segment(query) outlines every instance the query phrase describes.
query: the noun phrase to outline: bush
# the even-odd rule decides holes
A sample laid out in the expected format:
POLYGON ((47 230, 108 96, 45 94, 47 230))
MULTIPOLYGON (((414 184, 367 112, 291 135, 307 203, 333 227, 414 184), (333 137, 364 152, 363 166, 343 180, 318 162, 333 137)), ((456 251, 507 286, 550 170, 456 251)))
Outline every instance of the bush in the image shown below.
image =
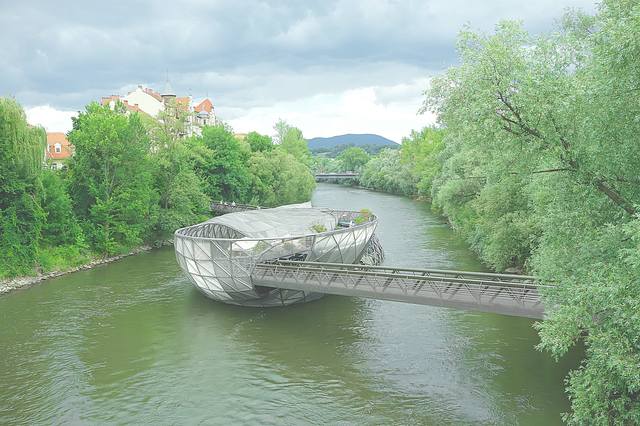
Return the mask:
POLYGON ((322 233, 327 231, 327 227, 322 224, 315 224, 310 228, 316 233, 322 233))
POLYGON ((42 272, 62 271, 88 263, 92 258, 92 254, 84 249, 77 245, 62 245, 64 246, 49 247, 39 250, 37 258, 37 262, 42 272))

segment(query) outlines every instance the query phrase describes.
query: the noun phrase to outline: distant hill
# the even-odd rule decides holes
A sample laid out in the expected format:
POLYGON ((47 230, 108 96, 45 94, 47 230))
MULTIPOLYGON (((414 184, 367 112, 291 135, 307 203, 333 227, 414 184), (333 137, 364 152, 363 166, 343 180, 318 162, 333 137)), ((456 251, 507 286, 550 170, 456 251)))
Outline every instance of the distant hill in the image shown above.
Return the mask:
POLYGON ((399 144, 382 136, 374 134, 347 134, 330 137, 321 137, 313 138, 308 140, 308 146, 311 151, 315 153, 328 152, 338 152, 349 146, 354 146, 361 147, 369 152, 374 151, 376 152, 383 148, 390 148, 394 149, 399 148, 399 144))

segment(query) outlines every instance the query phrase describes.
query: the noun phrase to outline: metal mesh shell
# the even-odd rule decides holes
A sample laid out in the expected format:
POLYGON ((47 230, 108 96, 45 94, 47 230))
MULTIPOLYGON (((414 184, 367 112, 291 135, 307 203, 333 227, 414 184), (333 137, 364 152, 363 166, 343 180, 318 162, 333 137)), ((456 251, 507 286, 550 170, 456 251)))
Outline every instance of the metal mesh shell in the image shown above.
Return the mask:
POLYGON ((256 264, 275 259, 289 259, 337 263, 359 263, 363 258, 377 226, 377 218, 372 214, 363 214, 359 212, 311 208, 280 208, 255 210, 224 215, 199 224, 180 229, 175 232, 174 246, 178 263, 199 290, 210 298, 232 304, 251 306, 281 306, 317 299, 321 294, 261 287, 259 282, 253 282, 252 273, 256 264))

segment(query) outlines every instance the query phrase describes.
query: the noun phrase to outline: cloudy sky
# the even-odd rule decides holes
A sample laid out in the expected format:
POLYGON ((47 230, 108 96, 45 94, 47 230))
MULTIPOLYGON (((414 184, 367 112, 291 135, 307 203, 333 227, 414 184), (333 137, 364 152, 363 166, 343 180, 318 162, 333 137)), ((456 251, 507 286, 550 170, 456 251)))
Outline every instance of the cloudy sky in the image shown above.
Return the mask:
POLYGON ((124 94, 139 84, 162 90, 168 72, 171 84, 178 95, 209 96, 215 104, 218 117, 230 123, 237 132, 256 130, 270 134, 274 122, 280 117, 301 128, 307 137, 352 133, 377 133, 397 141, 404 135, 433 121, 433 117, 417 115, 429 78, 456 63, 455 37, 465 22, 482 31, 491 31, 499 19, 520 19, 531 32, 549 31, 568 6, 594 12, 594 0, 406 0, 242 1, 174 0, 170 2, 138 0, 102 2, 84 1, 28 1, 0 0, 0 96, 13 96, 24 106, 30 121, 53 131, 69 131, 71 116, 89 102, 111 94, 124 94))

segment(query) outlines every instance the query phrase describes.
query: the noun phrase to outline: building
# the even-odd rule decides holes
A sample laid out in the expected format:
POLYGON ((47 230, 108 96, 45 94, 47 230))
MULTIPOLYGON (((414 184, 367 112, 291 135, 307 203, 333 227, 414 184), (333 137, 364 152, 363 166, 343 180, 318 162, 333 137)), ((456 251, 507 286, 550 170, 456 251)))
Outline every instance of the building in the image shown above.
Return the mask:
POLYGON ((104 105, 109 105, 112 109, 118 101, 123 103, 128 110, 134 112, 143 112, 152 117, 157 118, 160 112, 165 110, 165 100, 161 94, 152 89, 143 87, 142 85, 138 85, 135 89, 124 96, 117 95, 113 95, 102 97, 101 102, 104 105))
POLYGON ((212 125, 216 123, 216 119, 213 104, 210 99, 206 98, 194 102, 193 108, 194 114, 194 122, 196 126, 201 127, 208 125, 212 125))
POLYGON ((162 93, 156 91, 139 85, 135 89, 124 96, 114 95, 102 97, 101 101, 102 105, 108 105, 113 109, 117 102, 122 102, 129 112, 141 112, 157 119, 161 119, 161 112, 174 112, 176 116, 180 113, 186 113, 186 136, 200 135, 203 127, 209 125, 214 125, 217 123, 213 104, 209 97, 195 101, 189 96, 177 96, 167 81, 165 88, 162 93))
POLYGON ((66 164, 73 154, 73 147, 69 142, 64 133, 60 132, 47 132, 47 145, 45 151, 45 157, 47 165, 53 169, 59 170, 66 166, 66 164))

